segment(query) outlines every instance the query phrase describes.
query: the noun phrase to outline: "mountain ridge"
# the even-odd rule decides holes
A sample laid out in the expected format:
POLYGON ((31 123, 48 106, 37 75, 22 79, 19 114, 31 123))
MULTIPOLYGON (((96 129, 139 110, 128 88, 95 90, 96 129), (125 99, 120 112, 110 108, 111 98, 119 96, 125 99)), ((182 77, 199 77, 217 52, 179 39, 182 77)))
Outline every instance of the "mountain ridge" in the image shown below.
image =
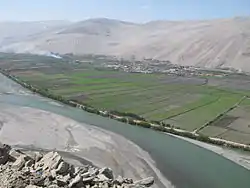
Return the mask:
POLYGON ((136 23, 104 18, 90 19, 78 22, 66 23, 57 27, 53 27, 47 30, 42 30, 39 34, 33 33, 32 37, 27 36, 23 39, 7 43, 0 48, 0 51, 25 52, 31 53, 37 51, 48 51, 61 54, 69 53, 78 54, 100 54, 116 56, 126 58, 136 57, 137 59, 152 58, 162 60, 168 60, 174 64, 198 66, 209 68, 233 68, 250 72, 250 17, 236 17, 238 18, 208 20, 186 21, 152 21, 145 23, 136 23))

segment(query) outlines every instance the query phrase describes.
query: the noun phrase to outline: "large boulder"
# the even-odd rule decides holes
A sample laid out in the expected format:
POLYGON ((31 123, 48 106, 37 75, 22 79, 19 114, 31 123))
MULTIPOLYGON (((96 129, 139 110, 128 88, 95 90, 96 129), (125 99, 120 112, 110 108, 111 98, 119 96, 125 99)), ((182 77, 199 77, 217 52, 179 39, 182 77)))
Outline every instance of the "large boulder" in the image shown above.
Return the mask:
POLYGON ((144 187, 149 187, 153 185, 154 183, 154 178, 153 177, 150 177, 143 179, 135 182, 134 184, 137 185, 146 186, 144 187))
POLYGON ((21 170, 25 165, 26 163, 26 166, 31 166, 33 163, 32 159, 29 157, 25 155, 20 155, 12 165, 12 167, 18 170, 21 170))
POLYGON ((79 174, 70 182, 69 187, 70 188, 79 187, 82 183, 83 185, 83 180, 82 182, 83 179, 79 174))
POLYGON ((98 174, 96 178, 95 179, 96 182, 100 182, 109 181, 111 180, 103 174, 98 174))
POLYGON ((54 169, 57 169, 59 165, 63 160, 61 156, 56 152, 50 152, 45 155, 35 164, 35 168, 38 170, 42 170, 43 172, 46 171, 50 171, 54 169))
POLYGON ((123 177, 119 175, 113 182, 115 184, 116 184, 120 185, 124 183, 124 181, 123 177))
POLYGON ((103 167, 105 168, 101 168, 99 171, 99 174, 102 174, 108 178, 113 180, 114 178, 113 172, 111 168, 103 167))
POLYGON ((8 145, 4 144, 0 144, 0 165, 3 164, 4 164, 8 161, 9 157, 9 152, 11 149, 12 148, 8 145))
POLYGON ((35 162, 37 162, 41 160, 43 156, 40 152, 35 152, 34 154, 34 158, 35 162))
POLYGON ((60 187, 64 187, 64 186, 68 185, 68 183, 65 179, 61 178, 57 178, 56 180, 56 184, 60 187))
POLYGON ((30 185, 26 186, 26 188, 41 188, 41 187, 34 185, 30 185))
POLYGON ((67 174, 70 167, 70 165, 64 161, 60 162, 60 163, 57 168, 56 171, 57 175, 58 174, 66 175, 67 174))
POLYGON ((25 155, 25 153, 24 153, 19 150, 11 149, 9 153, 9 161, 12 162, 17 161, 15 160, 21 156, 21 155, 25 155))
POLYGON ((141 188, 150 187, 155 182, 153 177, 146 178, 141 180, 134 183, 132 179, 124 178, 120 176, 114 179, 113 171, 109 168, 105 167, 100 169, 89 165, 80 167, 76 167, 64 161, 60 155, 56 152, 50 152, 44 155, 40 153, 29 152, 22 152, 18 150, 11 149, 8 145, 0 145, 0 172, 0 188, 6 188, 10 187, 19 188, 37 188, 41 187, 58 188, 63 188, 67 187, 72 188, 99 188, 97 187, 107 188, 111 187, 115 188, 141 188))

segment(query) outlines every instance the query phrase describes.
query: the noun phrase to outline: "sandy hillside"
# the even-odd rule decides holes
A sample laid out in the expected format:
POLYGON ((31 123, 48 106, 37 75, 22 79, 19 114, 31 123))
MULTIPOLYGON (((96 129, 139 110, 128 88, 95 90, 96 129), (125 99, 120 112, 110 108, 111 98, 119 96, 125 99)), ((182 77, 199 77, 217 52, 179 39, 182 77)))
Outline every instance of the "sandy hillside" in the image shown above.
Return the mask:
POLYGON ((175 64, 203 66, 204 67, 232 67, 238 69, 246 70, 250 71, 250 18, 244 18, 220 19, 215 20, 193 21, 155 21, 143 24, 138 24, 106 19, 92 19, 80 22, 69 24, 59 29, 54 29, 44 32, 38 36, 30 38, 18 43, 14 43, 2 47, 2 50, 24 51, 41 50, 46 50, 54 52, 65 53, 85 54, 87 53, 112 55, 130 57, 134 54, 138 59, 143 57, 169 60, 175 64))

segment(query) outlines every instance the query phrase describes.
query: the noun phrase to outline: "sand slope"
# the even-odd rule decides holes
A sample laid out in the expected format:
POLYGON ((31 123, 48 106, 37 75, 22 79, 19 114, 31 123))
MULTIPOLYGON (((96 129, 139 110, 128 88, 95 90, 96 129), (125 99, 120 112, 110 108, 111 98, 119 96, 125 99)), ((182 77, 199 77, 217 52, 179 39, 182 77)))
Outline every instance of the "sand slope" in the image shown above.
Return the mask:
POLYGON ((175 64, 190 65, 194 65, 204 67, 232 67, 238 69, 250 71, 250 18, 244 18, 220 19, 215 20, 193 21, 155 21, 144 24, 138 24, 106 19, 92 19, 80 22, 70 24, 62 28, 44 32, 38 36, 34 36, 21 42, 2 47, 2 50, 25 51, 30 51, 46 50, 54 52, 63 53, 87 54, 91 53, 96 54, 116 55, 117 56, 130 57, 134 55, 138 58, 152 58, 168 60, 175 64))

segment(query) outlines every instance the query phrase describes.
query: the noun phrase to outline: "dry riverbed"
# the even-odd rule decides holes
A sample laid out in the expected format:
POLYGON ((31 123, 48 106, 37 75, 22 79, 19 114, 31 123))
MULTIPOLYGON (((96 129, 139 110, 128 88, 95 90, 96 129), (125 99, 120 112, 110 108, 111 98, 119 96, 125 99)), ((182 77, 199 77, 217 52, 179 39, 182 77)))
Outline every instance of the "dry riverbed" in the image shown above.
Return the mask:
POLYGON ((173 187, 171 184, 161 173, 155 166, 155 162, 151 158, 149 154, 130 141, 119 135, 91 126, 87 126, 65 117, 48 112, 27 107, 20 107, 1 104, 0 113, 0 141, 7 144, 20 148, 35 150, 41 149, 62 151, 67 158, 73 162, 80 163, 83 161, 92 163, 98 167, 102 167, 106 166, 111 167, 116 175, 121 175, 125 177, 130 177, 134 179, 141 179, 150 176, 156 177, 155 187, 173 187))

